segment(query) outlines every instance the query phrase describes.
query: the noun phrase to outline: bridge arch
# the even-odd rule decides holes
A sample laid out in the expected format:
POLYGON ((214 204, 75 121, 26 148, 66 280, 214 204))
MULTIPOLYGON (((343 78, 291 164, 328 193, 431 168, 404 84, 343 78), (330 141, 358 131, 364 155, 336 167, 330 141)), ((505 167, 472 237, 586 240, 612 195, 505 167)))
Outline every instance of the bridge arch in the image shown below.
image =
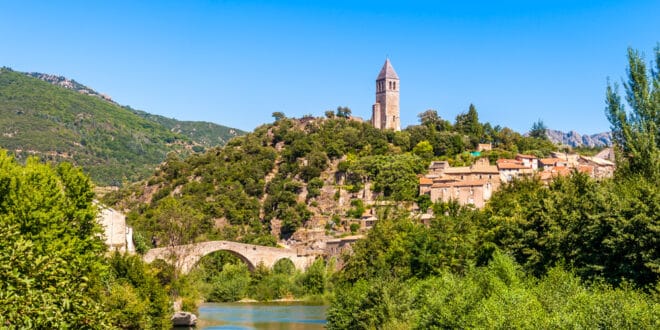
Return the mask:
POLYGON ((162 259, 169 263, 173 263, 175 267, 184 273, 188 273, 199 261, 202 257, 214 252, 221 251, 227 251, 237 256, 247 264, 249 269, 253 270, 259 263, 263 263, 266 267, 271 268, 280 259, 287 258, 292 261, 296 269, 303 270, 307 268, 314 260, 316 256, 310 255, 303 255, 294 250, 225 241, 210 241, 192 244, 154 249, 148 251, 143 258, 146 262, 151 262, 156 259, 162 259))

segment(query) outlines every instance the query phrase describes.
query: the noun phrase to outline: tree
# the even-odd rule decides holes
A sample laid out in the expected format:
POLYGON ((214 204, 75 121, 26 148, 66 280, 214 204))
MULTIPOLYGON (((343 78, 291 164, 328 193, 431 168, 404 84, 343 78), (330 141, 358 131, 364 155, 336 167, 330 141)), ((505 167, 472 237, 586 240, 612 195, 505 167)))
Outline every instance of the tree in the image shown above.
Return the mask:
POLYGON ((434 154, 433 151, 433 146, 427 141, 425 140, 420 142, 412 149, 412 153, 418 156, 424 160, 428 161, 432 159, 434 154))
POLYGON ((102 279, 108 273, 104 261, 105 245, 101 238, 102 229, 96 221, 96 209, 92 202, 94 194, 90 180, 78 169, 68 164, 59 165, 56 169, 38 162, 37 158, 29 158, 23 167, 3 151, 0 156, 0 256, 0 325, 10 328, 109 328, 109 318, 102 308, 102 279))
POLYGON ((273 111, 272 116, 275 120, 276 121, 278 121, 286 118, 285 114, 282 112, 274 112, 273 111))
POLYGON ((538 120, 538 121, 533 124, 529 134, 530 137, 538 139, 547 140, 547 136, 546 131, 547 128, 541 119, 538 120))
POLYGON ((348 107, 344 107, 340 106, 337 108, 336 115, 337 117, 348 118, 351 116, 352 112, 350 108, 348 107))
POLYGON ((626 108, 622 103, 618 91, 618 85, 608 83, 606 94, 607 109, 606 113, 611 125, 613 139, 617 152, 617 161, 620 169, 624 172, 636 173, 649 178, 660 178, 660 173, 660 43, 655 49, 656 60, 655 69, 647 73, 646 64, 638 51, 628 48, 628 81, 623 83, 626 95, 625 99, 630 109, 626 108))
POLYGON ((483 130, 483 126, 479 123, 478 114, 474 105, 470 104, 468 112, 460 114, 456 117, 455 130, 466 135, 470 137, 470 141, 473 148, 482 140, 483 130))
POLYGON ((422 125, 432 128, 438 131, 446 131, 451 129, 451 125, 448 121, 444 120, 438 115, 437 110, 429 109, 417 115, 422 125))

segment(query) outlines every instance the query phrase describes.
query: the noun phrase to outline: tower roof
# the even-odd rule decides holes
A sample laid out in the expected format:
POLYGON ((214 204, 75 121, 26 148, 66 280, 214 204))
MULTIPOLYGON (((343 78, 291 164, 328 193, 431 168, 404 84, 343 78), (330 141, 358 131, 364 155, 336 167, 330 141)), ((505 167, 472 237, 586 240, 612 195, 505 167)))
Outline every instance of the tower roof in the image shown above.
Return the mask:
POLYGON ((376 80, 387 79, 396 79, 398 80, 399 78, 389 60, 387 58, 376 80))

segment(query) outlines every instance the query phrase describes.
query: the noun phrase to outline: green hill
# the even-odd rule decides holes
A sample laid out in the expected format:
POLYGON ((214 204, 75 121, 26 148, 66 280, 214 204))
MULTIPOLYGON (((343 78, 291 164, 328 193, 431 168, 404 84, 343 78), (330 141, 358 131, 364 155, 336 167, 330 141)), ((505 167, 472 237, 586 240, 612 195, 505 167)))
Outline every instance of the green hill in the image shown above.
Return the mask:
MULTIPOLYGON (((3 67, 0 71, 0 148, 7 149, 19 159, 34 155, 49 161, 68 161, 81 166, 92 178, 97 185, 120 185, 125 181, 136 181, 146 177, 171 151, 187 154, 201 151, 205 148, 218 145, 243 132, 222 126, 209 123, 181 122, 120 106, 110 100, 79 90, 77 82, 72 89, 62 85, 62 80, 48 81, 34 74, 28 75, 3 67)), ((91 90, 85 86, 85 91, 91 90)))
POLYGON ((469 153, 478 143, 491 142, 494 150, 481 154, 493 161, 502 157, 513 157, 518 150, 542 155, 556 149, 548 140, 522 136, 511 130, 480 123, 475 108, 471 107, 469 113, 459 115, 454 124, 441 118, 433 110, 423 113, 421 125, 411 126, 399 132, 380 130, 367 123, 327 113, 327 118, 304 117, 300 119, 281 117, 273 123, 262 125, 250 133, 232 140, 223 147, 213 148, 186 158, 169 157, 149 179, 107 195, 104 202, 129 213, 127 218, 140 237, 159 237, 162 243, 168 244, 170 226, 167 221, 179 218, 196 219, 189 227, 198 231, 186 231, 190 240, 218 239, 258 244, 274 244, 278 238, 290 238, 301 227, 330 229, 343 218, 358 218, 375 205, 410 205, 414 202, 428 203, 424 196, 418 197, 418 176, 426 171, 431 159, 447 159, 453 166, 468 165, 475 160, 469 153))

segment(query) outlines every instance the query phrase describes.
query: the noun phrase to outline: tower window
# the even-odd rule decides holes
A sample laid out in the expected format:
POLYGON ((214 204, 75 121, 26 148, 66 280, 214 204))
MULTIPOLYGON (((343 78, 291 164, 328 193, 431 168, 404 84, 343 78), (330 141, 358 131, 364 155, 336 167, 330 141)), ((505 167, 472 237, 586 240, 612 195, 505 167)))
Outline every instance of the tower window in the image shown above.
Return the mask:
POLYGON ((393 82, 393 90, 396 90, 396 82, 393 82))

